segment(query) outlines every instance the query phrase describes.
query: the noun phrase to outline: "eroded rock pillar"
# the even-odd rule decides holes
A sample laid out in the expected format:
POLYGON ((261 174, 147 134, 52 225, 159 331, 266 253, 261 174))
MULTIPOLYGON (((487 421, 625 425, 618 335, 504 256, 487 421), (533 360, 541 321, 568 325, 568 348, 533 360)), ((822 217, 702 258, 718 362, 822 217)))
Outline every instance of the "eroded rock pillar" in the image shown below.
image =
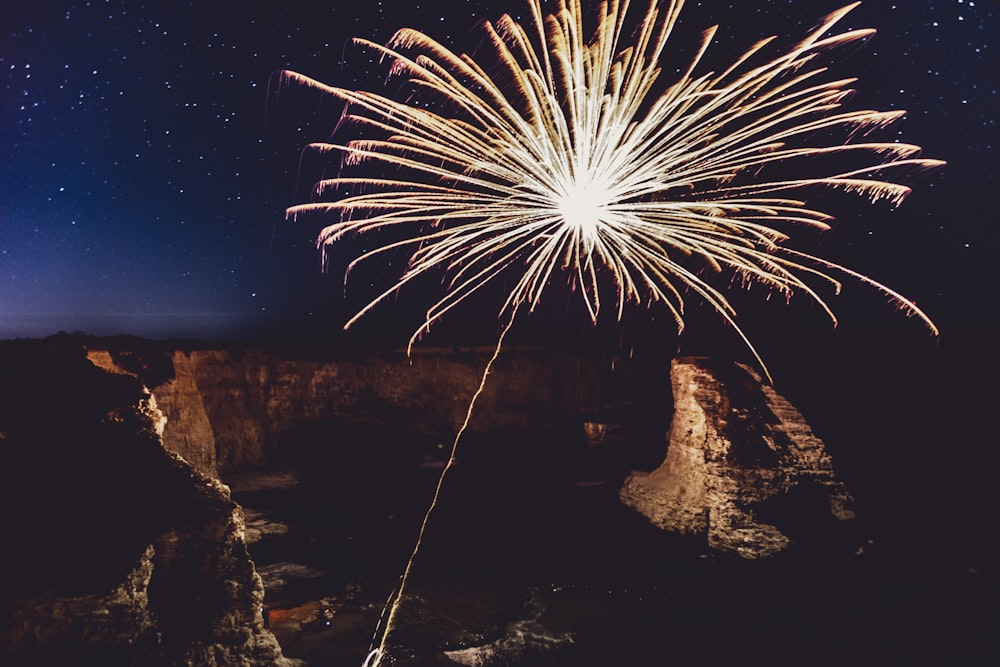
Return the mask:
POLYGON ((620 492, 621 501, 646 516, 653 524, 664 530, 705 535, 710 547, 749 558, 769 556, 786 548, 791 541, 784 528, 762 519, 762 505, 789 494, 806 490, 811 498, 821 497, 827 517, 846 519, 853 517, 850 494, 834 474, 832 461, 822 441, 814 435, 802 415, 747 367, 704 358, 684 357, 672 361, 671 380, 675 405, 664 462, 652 472, 633 472, 626 480, 620 492))

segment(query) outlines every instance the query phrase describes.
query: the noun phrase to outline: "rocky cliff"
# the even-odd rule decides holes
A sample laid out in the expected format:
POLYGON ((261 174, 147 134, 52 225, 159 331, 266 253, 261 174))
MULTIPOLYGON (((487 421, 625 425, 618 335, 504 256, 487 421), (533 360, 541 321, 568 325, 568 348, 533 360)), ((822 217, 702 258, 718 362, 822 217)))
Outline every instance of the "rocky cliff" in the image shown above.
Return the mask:
MULTIPOLYGON (((91 345, 88 355, 92 362, 112 372, 137 374, 147 383, 167 421, 163 434, 164 444, 206 475, 217 477, 221 472, 265 466, 272 460, 284 434, 305 424, 327 422, 335 429, 337 423, 401 426, 415 434, 451 436, 463 422, 470 398, 477 387, 490 350, 418 350, 414 356, 373 357, 360 361, 336 361, 284 358, 256 349, 199 349, 169 351, 169 379, 160 379, 149 372, 149 362, 139 364, 136 371, 126 370, 119 353, 91 345)), ((601 401, 596 366, 571 357, 552 356, 525 349, 501 355, 479 400, 469 429, 470 433, 540 429, 565 415, 594 408, 601 401)))
POLYGON ((851 519, 850 495, 837 479, 823 442, 813 434, 803 415, 746 367, 700 358, 676 358, 671 367, 674 408, 664 463, 650 473, 636 472, 627 479, 620 492, 621 501, 645 515, 655 526, 675 532, 705 534, 711 547, 753 559, 783 550, 791 542, 787 534, 824 518, 851 519), (789 526, 776 526, 765 518, 770 514, 789 526))
MULTIPOLYGON (((394 451, 405 452, 408 437, 429 435, 449 440, 462 421, 491 350, 440 350, 359 360, 271 354, 249 346, 223 349, 149 342, 62 339, 3 343, 0 352, 0 490, 4 523, 18 548, 5 550, 0 575, 0 654, 9 664, 198 665, 280 665, 286 660, 261 615, 264 590, 247 551, 243 513, 219 479, 242 470, 268 468, 287 454, 289 434, 306 427, 328 435, 366 424, 401 435, 394 451)), ((670 412, 667 373, 618 366, 612 379, 600 364, 531 350, 514 350, 501 356, 472 417, 463 466, 438 509, 437 547, 432 533, 415 587, 432 600, 443 577, 504 569, 511 584, 564 579, 577 569, 626 573, 649 545, 623 550, 616 545, 662 544, 621 518, 619 499, 664 531, 705 535, 709 546, 751 559, 776 553, 809 532, 802 528, 849 517, 849 495, 834 475, 831 459, 798 412, 747 368, 692 358, 674 360, 669 376, 674 408, 667 439, 663 438, 670 412), (634 441, 650 437, 668 449, 653 472, 639 472, 634 441), (461 540, 441 540, 451 525, 461 540), (608 400, 630 406, 608 411, 608 400)), ((476 619, 448 620, 466 639, 439 638, 439 644, 464 657, 476 619)), ((339 469, 351 453, 324 435, 322 461, 339 469)), ((520 645, 483 631, 491 651, 520 645)), ((431 617, 414 594, 411 617, 431 617)), ((570 634, 554 632, 560 652, 573 642, 570 634)), ((524 616, 514 616, 511 625, 518 637, 524 616)), ((492 606, 490 627, 503 627, 492 606)), ((417 649, 400 646, 397 654, 418 654, 417 649)))
POLYGON ((11 341, 0 344, 0 516, 5 529, 5 545, 0 560, 0 662, 12 665, 221 665, 268 666, 286 663, 275 639, 264 627, 261 612, 263 588, 246 550, 242 513, 225 486, 201 474, 161 445, 163 416, 137 380, 121 372, 112 374, 95 367, 73 340, 11 341))
MULTIPOLYGON (((702 358, 674 359, 669 374, 670 394, 657 396, 656 382, 632 386, 622 394, 634 398, 637 392, 651 393, 656 404, 645 404, 643 411, 663 414, 672 393, 673 405, 665 458, 653 472, 636 471, 626 479, 619 498, 663 530, 705 535, 711 547, 753 558, 781 552, 796 534, 824 515, 840 519, 851 517, 849 494, 835 476, 830 457, 801 414, 748 367, 702 358), (788 524, 783 529, 764 517, 788 524)), ((359 424, 396 425, 415 434, 451 435, 460 426, 490 350, 423 350, 411 359, 403 357, 332 361, 281 358, 255 349, 237 351, 197 349, 169 352, 169 379, 154 383, 151 390, 165 416, 164 444, 206 475, 268 465, 274 458, 284 435, 304 424, 359 424)), ((538 431, 569 414, 577 423, 591 451, 620 449, 630 425, 586 418, 608 398, 608 381, 593 363, 520 349, 501 356, 474 413, 469 434, 538 431)), ((122 356, 94 347, 88 353, 92 363, 122 373, 122 356)), ((626 420, 645 419, 633 413, 626 420)), ((635 370, 618 369, 623 376, 635 370)))

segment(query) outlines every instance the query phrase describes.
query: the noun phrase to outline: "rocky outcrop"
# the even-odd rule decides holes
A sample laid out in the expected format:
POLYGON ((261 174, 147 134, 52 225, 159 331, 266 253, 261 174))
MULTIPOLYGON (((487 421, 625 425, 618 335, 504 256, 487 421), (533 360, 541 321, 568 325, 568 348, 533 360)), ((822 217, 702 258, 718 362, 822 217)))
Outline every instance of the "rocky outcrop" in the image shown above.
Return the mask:
POLYGON ((194 666, 222 667, 230 665, 265 666, 286 664, 276 639, 265 627, 262 612, 265 591, 247 551, 243 511, 229 499, 228 489, 214 480, 203 480, 201 490, 210 509, 209 517, 197 516, 177 523, 158 537, 153 546, 153 577, 148 580, 150 607, 156 619, 164 651, 174 662, 194 666))
POLYGON ((835 476, 830 456, 798 411, 747 367, 688 357, 675 360, 670 371, 675 405, 664 462, 650 473, 634 472, 620 490, 621 501, 645 515, 653 524, 665 530, 706 535, 709 546, 748 558, 766 557, 782 550, 791 542, 787 532, 801 528, 796 522, 815 522, 825 514, 819 505, 826 505, 826 515, 839 519, 852 518, 849 494, 835 476), (769 513, 791 524, 789 530, 766 520, 769 513))
POLYGON ((140 556, 135 566, 108 593, 64 596, 49 592, 32 598, 5 601, 5 626, 0 634, 1 655, 12 664, 37 665, 82 664, 81 660, 93 660, 103 664, 124 665, 141 665, 143 660, 162 653, 157 625, 149 609, 148 586, 153 570, 153 547, 149 546, 140 556))
POLYGON ((177 455, 167 452, 160 441, 163 420, 152 398, 129 372, 108 373, 95 367, 74 341, 55 339, 44 341, 11 341, 0 344, 0 486, 0 520, 5 527, 5 547, 0 554, 0 663, 15 665, 109 665, 113 666, 240 665, 247 667, 285 664, 278 643, 264 627, 261 612, 263 590, 245 546, 242 513, 224 485, 195 471, 177 455))

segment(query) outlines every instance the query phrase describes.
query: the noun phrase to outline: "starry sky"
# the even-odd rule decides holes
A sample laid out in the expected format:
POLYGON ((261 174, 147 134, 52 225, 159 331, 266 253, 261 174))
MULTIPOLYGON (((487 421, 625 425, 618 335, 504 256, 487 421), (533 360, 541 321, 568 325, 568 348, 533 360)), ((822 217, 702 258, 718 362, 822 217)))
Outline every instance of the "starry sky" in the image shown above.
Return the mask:
MULTIPOLYGON (((255 2, 100 0, 6 0, 0 7, 0 315, 0 337, 43 336, 62 330, 104 334, 212 337, 249 336, 269 328, 322 326, 341 317, 368 293, 363 280, 344 295, 339 276, 322 276, 313 240, 319 226, 284 221, 284 207, 302 200, 308 186, 299 176, 299 151, 306 142, 326 139, 339 110, 307 91, 273 87, 273 73, 287 68, 335 85, 379 90, 385 73, 370 54, 346 42, 355 35, 385 42, 398 27, 415 27, 462 51, 476 48, 476 22, 524 10, 519 0, 404 0, 255 2)), ((995 321, 1000 209, 995 204, 1000 127, 1000 7, 995 0, 867 0, 841 24, 843 28, 875 27, 879 33, 860 50, 844 55, 844 72, 861 77, 853 106, 909 110, 909 116, 882 136, 923 145, 925 156, 947 160, 949 166, 915 183, 915 193, 896 211, 858 204, 824 240, 823 255, 884 281, 915 300, 943 326, 995 321)), ((767 34, 801 35, 841 0, 688 0, 679 29, 693 35, 716 22, 722 26, 710 53, 724 60, 767 34)), ((859 317, 899 317, 891 309, 861 307, 859 317)), ((833 304, 848 319, 854 307, 845 296, 833 304)))

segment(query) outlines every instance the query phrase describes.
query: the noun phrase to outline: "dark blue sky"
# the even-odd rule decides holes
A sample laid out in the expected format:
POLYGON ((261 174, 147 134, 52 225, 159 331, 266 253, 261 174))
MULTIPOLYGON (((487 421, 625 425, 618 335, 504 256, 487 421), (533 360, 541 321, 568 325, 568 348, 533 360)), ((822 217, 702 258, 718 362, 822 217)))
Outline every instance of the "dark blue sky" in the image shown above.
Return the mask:
MULTIPOLYGON (((239 336, 269 325, 309 326, 312 319, 338 318, 346 308, 334 278, 322 279, 312 242, 317 229, 283 221, 283 208, 302 195, 295 183, 299 148, 309 140, 324 139, 336 110, 304 91, 267 92, 271 74, 286 67, 338 85, 378 88, 382 76, 369 54, 343 43, 354 35, 385 41, 397 27, 411 26, 466 49, 475 47, 475 22, 522 9, 522 2, 405 1, 365 2, 173 2, 7 0, 0 9, 0 148, 0 337, 43 336, 60 330, 164 336, 239 336)), ((861 77, 855 105, 907 109, 911 115, 884 135, 924 146, 926 156, 948 160, 947 168, 916 183, 915 194, 897 211, 857 209, 825 241, 824 254, 887 283, 914 299, 941 323, 995 320, 999 213, 995 203, 1000 135, 1000 14, 995 0, 867 0, 844 21, 843 27, 876 27, 876 37, 844 62, 844 73, 861 77)), ((722 58, 767 34, 799 35, 842 1, 754 0, 689 2, 680 29, 699 30, 713 23, 723 24, 712 52, 722 58)), ((833 303, 846 319, 851 314, 850 292, 833 303)))

